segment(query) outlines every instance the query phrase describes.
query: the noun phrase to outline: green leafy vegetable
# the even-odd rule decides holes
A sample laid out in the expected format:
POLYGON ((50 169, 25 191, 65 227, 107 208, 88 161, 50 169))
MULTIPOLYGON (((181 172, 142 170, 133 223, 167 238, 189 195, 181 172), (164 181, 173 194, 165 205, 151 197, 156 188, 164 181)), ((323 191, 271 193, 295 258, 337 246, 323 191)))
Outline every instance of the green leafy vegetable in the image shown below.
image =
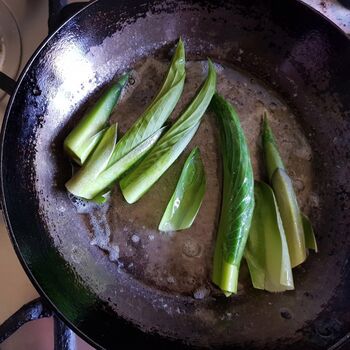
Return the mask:
MULTIPOLYGON (((116 136, 116 128, 113 136, 111 130, 106 140, 104 146, 108 150, 112 149, 112 153, 108 155, 108 161, 106 164, 106 154, 99 156, 95 154, 91 161, 73 176, 73 178, 67 182, 66 186, 69 191, 75 195, 87 199, 91 199, 99 203, 105 202, 105 196, 106 192, 110 191, 115 181, 145 155, 151 148, 158 139, 164 130, 162 126, 173 110, 182 93, 185 77, 185 53, 183 43, 180 38, 165 80, 159 92, 153 101, 141 116, 125 134, 117 144, 115 144, 116 136)), ((97 137, 95 134, 94 142, 98 143, 106 131, 106 129, 102 129, 97 137)), ((82 144, 80 148, 82 151, 86 144, 82 144)))
POLYGON ((149 190, 150 188, 171 165, 183 151, 190 141, 196 132, 200 124, 201 119, 205 112, 215 91, 216 85, 216 72, 210 60, 209 61, 209 67, 208 76, 201 89, 195 98, 180 117, 168 131, 164 135, 146 157, 129 173, 120 181, 120 186, 123 194, 128 203, 133 203, 149 190))
POLYGON ((111 189, 107 189, 93 198, 92 197, 91 201, 96 203, 96 204, 100 205, 106 202, 111 191, 111 189))
POLYGON ((138 145, 149 137, 155 132, 161 128, 164 123, 168 118, 174 109, 182 93, 185 80, 185 53, 184 44, 180 38, 165 80, 159 92, 152 102, 139 118, 120 140, 116 146, 110 161, 110 165, 114 163, 125 155, 138 145))
POLYGON ((317 245, 312 226, 308 219, 301 212, 298 204, 296 195, 290 178, 287 173, 277 147, 277 145, 271 129, 268 124, 267 116, 265 112, 263 126, 263 145, 265 162, 271 184, 275 194, 283 225, 287 239, 291 262, 291 266, 294 267, 305 261, 308 247, 317 251, 317 245))
POLYGON ((172 231, 185 229, 191 226, 200 208, 205 191, 206 182, 204 169, 199 150, 198 147, 191 152, 186 161, 183 168, 175 190, 169 202, 159 225, 159 231, 172 231))
POLYGON ((110 159, 114 151, 117 137, 117 126, 115 123, 107 130, 98 146, 86 163, 66 184, 67 190, 76 196, 88 199, 93 199, 97 202, 103 202, 105 193, 110 191, 115 181, 136 162, 142 158, 154 145, 160 137, 165 128, 158 130, 138 145, 128 153, 111 165, 110 165, 110 159))
POLYGON ((214 283, 220 287, 226 295, 237 292, 238 277, 241 260, 244 252, 253 213, 254 203, 254 187, 253 172, 248 148, 243 131, 240 124, 238 116, 232 105, 219 95, 215 94, 212 100, 211 105, 217 116, 220 130, 220 137, 221 151, 223 162, 223 196, 219 227, 214 256, 213 274, 212 279, 214 283))
POLYGON ((284 170, 278 168, 273 174, 271 181, 282 220, 287 239, 292 268, 300 264, 306 260, 306 253, 304 233, 300 212, 296 197, 291 180, 284 170))
POLYGON ((244 255, 248 264, 251 277, 254 288, 266 290, 272 292, 279 292, 294 289, 294 286, 288 247, 282 223, 273 191, 270 186, 262 182, 256 181, 254 189, 255 195, 255 205, 251 227, 249 233, 249 237, 244 255))
POLYGON ((107 121, 112 111, 119 99, 122 90, 128 79, 128 74, 124 74, 117 83, 113 84, 99 99, 96 103, 84 116, 66 138, 64 142, 64 148, 74 161, 80 165, 82 165, 100 141, 107 128, 107 121))

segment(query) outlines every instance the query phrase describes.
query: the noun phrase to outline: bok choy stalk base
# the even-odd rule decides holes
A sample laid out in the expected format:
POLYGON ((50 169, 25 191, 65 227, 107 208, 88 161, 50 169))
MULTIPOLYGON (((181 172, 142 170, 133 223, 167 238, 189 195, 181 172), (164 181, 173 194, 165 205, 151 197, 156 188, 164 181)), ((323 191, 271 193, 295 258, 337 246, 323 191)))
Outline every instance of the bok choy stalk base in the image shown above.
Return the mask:
POLYGON ((109 117, 119 99, 122 90, 128 79, 128 74, 124 74, 119 80, 108 89, 104 93, 95 104, 84 116, 69 134, 64 141, 64 149, 73 160, 80 165, 83 164, 102 138, 102 137, 108 126, 107 123, 109 117))
POLYGON ((159 231, 174 231, 189 228, 192 224, 200 208, 205 191, 206 181, 204 168, 198 147, 196 147, 189 155, 185 163, 173 194, 169 202, 159 225, 159 231))
POLYGON ((184 112, 168 131, 164 135, 146 157, 120 181, 120 186, 123 194, 128 203, 133 203, 143 196, 173 163, 184 150, 195 134, 200 124, 201 119, 205 112, 211 100, 216 88, 216 74, 214 66, 209 59, 209 69, 207 78, 200 90, 194 99, 184 112))
POLYGON ((289 253, 286 238, 277 204, 271 187, 265 183, 256 181, 254 189, 255 197, 255 204, 252 222, 244 255, 246 259, 254 288, 266 290, 272 292, 279 292, 294 289, 293 277, 291 267, 289 253))
POLYGON ((217 116, 220 132, 220 140, 221 152, 223 163, 223 195, 219 226, 215 249, 212 280, 226 295, 237 292, 238 277, 241 260, 243 255, 247 240, 252 218, 254 206, 254 185, 253 172, 248 148, 243 131, 240 124, 238 116, 231 104, 218 94, 215 94, 211 103, 212 108, 217 116))

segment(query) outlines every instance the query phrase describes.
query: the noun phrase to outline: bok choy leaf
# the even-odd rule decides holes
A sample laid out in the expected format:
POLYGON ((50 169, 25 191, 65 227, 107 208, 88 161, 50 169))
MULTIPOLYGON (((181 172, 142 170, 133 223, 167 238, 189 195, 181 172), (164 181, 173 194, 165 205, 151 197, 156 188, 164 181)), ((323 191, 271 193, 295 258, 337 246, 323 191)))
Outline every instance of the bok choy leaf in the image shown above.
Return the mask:
POLYGON ((92 108, 88 110, 88 111, 69 134, 64 141, 64 149, 73 160, 80 165, 83 164, 102 138, 103 135, 107 129, 107 122, 110 115, 119 99, 122 90, 128 79, 128 74, 124 74, 119 80, 108 89, 103 94, 92 108))
POLYGON ((255 204, 252 222, 244 255, 246 259, 254 288, 266 290, 272 292, 279 292, 294 289, 293 279, 289 254, 288 247, 282 223, 275 198, 272 189, 265 183, 256 181, 254 189, 255 195, 255 204))
POLYGON ((216 114, 219 125, 221 152, 223 163, 223 195, 219 226, 215 249, 212 280, 226 295, 237 292, 238 277, 241 260, 243 255, 247 240, 252 218, 254 206, 254 185, 253 172, 247 143, 236 112, 230 103, 218 94, 215 94, 211 103, 212 108, 216 114))
POLYGON ((209 69, 207 78, 198 94, 184 112, 168 131, 164 135, 146 157, 120 181, 120 186, 123 194, 128 203, 133 203, 149 190, 151 187, 173 163, 183 151, 195 134, 200 124, 202 118, 211 100, 216 88, 216 74, 214 66, 209 59, 209 69))
POLYGON ((174 231, 189 228, 192 224, 200 208, 204 196, 206 183, 204 168, 198 147, 196 147, 189 155, 185 163, 173 194, 169 202, 159 225, 159 231, 174 231))
POLYGON ((185 80, 185 52, 184 45, 181 39, 178 42, 173 58, 165 80, 159 92, 145 111, 120 140, 116 146, 110 161, 110 165, 111 165, 124 156, 130 151, 161 128, 174 109, 182 93, 185 80))

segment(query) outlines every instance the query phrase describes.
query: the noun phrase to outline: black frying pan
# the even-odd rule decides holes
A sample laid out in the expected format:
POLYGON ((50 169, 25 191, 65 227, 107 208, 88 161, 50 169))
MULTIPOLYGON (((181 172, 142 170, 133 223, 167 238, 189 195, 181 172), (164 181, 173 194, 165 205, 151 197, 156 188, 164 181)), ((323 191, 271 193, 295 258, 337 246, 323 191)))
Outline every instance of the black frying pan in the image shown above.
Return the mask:
MULTIPOLYGON (((180 1, 101 1, 93 3, 66 23, 43 43, 22 73, 8 106, 2 130, 1 173, 3 210, 16 251, 36 288, 53 306, 72 329, 96 347, 112 349, 126 346, 183 347, 187 346, 247 349, 326 349, 346 335, 350 328, 349 296, 350 290, 349 247, 349 211, 350 41, 331 24, 304 5, 292 0, 180 1), (303 266, 295 271, 296 291, 280 294, 271 294, 255 290, 248 283, 244 285, 244 292, 235 297, 225 298, 212 287, 210 296, 197 301, 190 293, 174 293, 171 288, 161 288, 144 278, 141 265, 134 272, 111 261, 101 249, 91 245, 92 227, 86 214, 79 214, 64 190, 64 182, 69 178, 71 170, 68 160, 62 153, 62 141, 82 113, 87 101, 94 102, 102 88, 126 69, 133 67, 150 55, 166 60, 179 35, 185 40, 188 60, 196 61, 208 57, 264 84, 267 90, 276 92, 296 117, 297 122, 311 147, 313 156, 308 161, 314 172, 313 191, 318 194, 318 204, 308 208, 318 237, 320 253, 311 256, 303 266)), ((151 87, 149 94, 136 94, 146 104, 153 92, 151 87)), ((121 230, 117 221, 113 221, 112 229, 121 230)), ((239 107, 240 98, 232 97, 239 107)), ((161 79, 155 71, 154 80, 161 79)))

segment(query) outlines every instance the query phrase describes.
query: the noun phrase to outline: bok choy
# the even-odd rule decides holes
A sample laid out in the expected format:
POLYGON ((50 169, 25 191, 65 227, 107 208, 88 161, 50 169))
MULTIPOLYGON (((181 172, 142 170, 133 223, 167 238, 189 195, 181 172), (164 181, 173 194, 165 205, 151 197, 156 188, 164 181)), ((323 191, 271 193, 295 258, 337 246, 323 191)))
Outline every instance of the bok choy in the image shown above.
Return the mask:
POLYGON ((96 149, 88 160, 70 180, 65 184, 68 191, 76 196, 87 199, 93 199, 97 196, 100 198, 104 193, 110 190, 116 180, 122 174, 129 169, 132 164, 140 159, 152 148, 163 132, 164 128, 158 130, 138 145, 128 153, 109 166, 109 162, 115 148, 117 136, 117 125, 115 124, 109 127, 96 149))
POLYGON ((133 203, 149 190, 152 186, 172 164, 184 150, 195 134, 200 124, 202 118, 211 100, 216 88, 216 74, 214 66, 209 59, 209 69, 207 78, 202 87, 194 99, 179 118, 158 142, 146 157, 120 181, 120 186, 123 194, 128 203, 133 203))
POLYGON ((122 90, 128 79, 128 74, 124 74, 119 80, 108 89, 104 93, 98 100, 94 106, 90 109, 88 111, 69 134, 64 141, 64 149, 73 160, 80 165, 83 164, 102 138, 102 137, 108 126, 107 123, 109 117, 119 99, 122 90))
POLYGON ((110 161, 110 165, 114 163, 119 159, 123 157, 135 147, 152 135, 155 132, 161 128, 174 109, 182 93, 185 80, 185 52, 184 45, 181 39, 178 42, 173 58, 165 80, 159 92, 145 111, 120 140, 116 146, 110 161))
POLYGON ((246 259, 254 288, 266 290, 272 292, 279 292, 294 289, 293 277, 291 267, 288 247, 280 215, 274 194, 270 186, 262 182, 256 181, 254 189, 255 195, 255 204, 252 222, 244 255, 246 259))
POLYGON ((265 112, 263 123, 263 146, 265 162, 271 184, 276 198, 288 244, 290 258, 292 267, 297 266, 306 260, 308 247, 317 250, 316 240, 312 228, 310 221, 301 213, 293 186, 290 178, 287 173, 280 155, 277 146, 274 136, 268 122, 266 113, 265 112), (306 244, 307 237, 307 246, 306 244))
POLYGON ((244 133, 241 127, 238 116, 232 105, 219 95, 215 94, 211 103, 212 108, 216 114, 219 125, 220 133, 220 142, 223 165, 223 195, 219 226, 215 249, 212 280, 227 296, 237 292, 238 277, 241 260, 243 255, 247 240, 252 218, 254 206, 254 184, 253 173, 248 146, 245 139, 244 133))
POLYGON ((69 191, 75 195, 87 199, 93 199, 98 196, 97 201, 104 200, 103 195, 110 190, 113 185, 118 178, 138 161, 148 152, 158 139, 164 130, 162 126, 173 110, 181 95, 183 88, 185 77, 185 53, 183 43, 180 38, 165 80, 160 90, 153 101, 141 116, 125 134, 116 145, 115 143, 116 137, 109 133, 109 137, 105 144, 108 149, 113 148, 111 154, 108 153, 108 160, 107 164, 104 159, 94 157, 92 158, 99 161, 94 165, 91 161, 74 175, 72 179, 67 182, 66 186, 69 191))
POLYGON ((294 267, 305 261, 306 257, 306 252, 304 232, 303 228, 301 215, 296 196, 293 188, 291 179, 283 169, 277 168, 273 174, 271 181, 279 208, 288 243, 292 267, 294 267))
POLYGON ((196 147, 189 155, 185 163, 173 194, 169 202, 159 225, 159 231, 174 231, 189 228, 192 224, 200 208, 204 196, 206 183, 204 168, 198 147, 196 147))

